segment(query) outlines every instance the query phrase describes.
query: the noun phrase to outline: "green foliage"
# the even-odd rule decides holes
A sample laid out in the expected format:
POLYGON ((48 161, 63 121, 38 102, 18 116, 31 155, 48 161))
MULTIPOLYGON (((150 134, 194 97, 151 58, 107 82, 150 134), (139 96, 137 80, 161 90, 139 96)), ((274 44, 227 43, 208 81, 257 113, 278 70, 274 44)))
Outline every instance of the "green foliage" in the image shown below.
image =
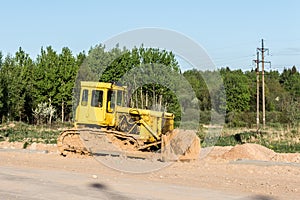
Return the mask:
POLYGON ((207 78, 207 73, 210 73, 208 72, 202 72, 195 69, 192 69, 194 70, 190 70, 183 73, 184 76, 188 81, 191 85, 195 93, 198 100, 199 105, 199 109, 204 111, 205 110, 210 110, 211 106, 211 99, 210 94, 205 81, 203 77, 206 76, 207 78))
POLYGON ((74 81, 77 75, 77 72, 79 67, 76 63, 76 60, 72 53, 70 49, 66 47, 62 48, 62 52, 59 56, 59 67, 57 77, 57 81, 59 82, 58 91, 56 95, 55 96, 54 101, 58 106, 59 104, 61 109, 58 110, 58 112, 61 117, 61 121, 64 122, 66 115, 70 120, 70 114, 72 110, 72 104, 73 90, 75 82, 74 81))
POLYGON ((228 69, 222 69, 220 72, 223 78, 226 94, 226 111, 229 112, 236 111, 234 112, 239 112, 248 111, 250 108, 249 101, 250 103, 250 90, 249 81, 247 77, 241 70, 231 71, 228 69))
MULTIPOLYGON (((259 132, 259 133, 249 131, 251 132, 245 132, 237 133, 233 135, 227 135, 219 137, 217 141, 216 146, 234 146, 239 144, 250 143, 256 143, 262 145, 279 153, 293 153, 300 152, 300 143, 298 142, 291 142, 290 138, 285 138, 281 140, 274 140, 273 136, 274 134, 267 132, 259 132)), ((202 147, 205 147, 205 144, 203 142, 202 147)))
POLYGON ((155 49, 156 48, 135 47, 131 50, 124 49, 120 50, 115 48, 108 52, 104 51, 104 47, 100 46, 97 46, 90 51, 91 55, 91 61, 90 72, 96 73, 96 76, 100 76, 99 80, 105 82, 118 82, 119 84, 127 86, 129 93, 128 106, 142 108, 150 108, 154 110, 166 110, 175 114, 176 120, 180 120, 181 112, 179 103, 192 101, 190 99, 178 94, 181 89, 177 84, 181 82, 180 79, 179 66, 173 53, 165 50, 155 49), (105 62, 96 60, 106 56, 105 62), (98 63, 98 69, 96 68, 94 63, 98 63))
MULTIPOLYGON (((239 127, 244 126, 251 127, 255 124, 256 100, 256 71, 231 70, 227 67, 216 71, 201 71, 194 69, 181 73, 179 64, 172 52, 155 48, 136 47, 130 50, 117 46, 111 49, 107 49, 102 45, 96 45, 86 53, 82 52, 75 56, 70 49, 66 47, 62 48, 61 52, 57 52, 50 46, 41 49, 40 55, 34 60, 20 47, 15 54, 5 56, 0 52, 0 122, 13 121, 21 121, 29 123, 36 123, 33 112, 40 104, 45 102, 52 105, 56 112, 53 118, 57 121, 72 121, 73 109, 78 99, 78 85, 81 80, 110 82, 112 81, 126 83, 129 87, 129 106, 159 110, 166 110, 175 114, 177 122, 184 117, 186 120, 185 124, 196 124, 188 122, 200 116, 200 123, 210 123, 212 114, 221 115, 226 112, 226 122, 232 127, 239 127), (220 74, 224 83, 218 81, 220 74)), ((295 128, 300 122, 300 74, 296 66, 284 69, 281 73, 277 71, 265 71, 266 111, 267 124, 286 124, 295 128)), ((260 95, 263 88, 260 87, 260 95)), ((262 108, 262 100, 259 107, 262 108)))
POLYGON ((57 111, 57 115, 61 116, 62 120, 66 119, 70 120, 72 109, 72 92, 74 85, 77 72, 80 64, 82 63, 85 56, 81 52, 76 59, 68 48, 63 48, 61 53, 57 54, 50 46, 45 49, 41 48, 41 55, 38 55, 36 62, 32 60, 26 52, 21 48, 16 52, 14 56, 9 55, 5 57, 4 61, 2 63, 2 53, 0 56, 0 86, 0 122, 13 121, 23 121, 29 123, 34 123, 33 109, 36 109, 37 105, 43 102, 47 102, 54 106, 57 111))
POLYGON ((1 120, 4 116, 8 119, 13 120, 25 120, 29 118, 30 114, 27 109, 27 106, 30 104, 28 100, 30 96, 30 85, 28 84, 28 80, 31 74, 30 72, 33 62, 29 56, 29 55, 24 52, 20 47, 18 52, 16 52, 15 57, 8 55, 5 59, 2 65, 0 73, 1 73, 1 90, 3 98, 2 105, 0 108, 0 112, 1 120))
POLYGON ((299 153, 300 151, 300 144, 298 143, 292 143, 289 141, 283 141, 279 142, 273 142, 267 145, 266 146, 271 149, 275 151, 275 152, 282 153, 299 153))
POLYGON ((3 56, 1 50, 0 52, 0 86, 1 84, 0 91, 0 123, 1 121, 1 120, 3 113, 1 112, 3 108, 5 101, 4 97, 4 93, 3 88, 5 79, 4 81, 4 74, 2 69, 3 63, 3 56))
POLYGON ((17 125, 17 126, 4 129, 0 129, 0 134, 4 137, 10 139, 7 141, 12 142, 24 142, 24 147, 25 147, 34 142, 40 143, 51 144, 56 144, 56 140, 60 132, 61 131, 50 130, 38 129, 34 127, 21 124, 17 125))
POLYGON ((299 97, 300 95, 300 74, 295 66, 294 66, 290 69, 284 69, 280 77, 280 82, 290 94, 296 97, 299 97))
POLYGON ((59 87, 59 83, 57 80, 57 74, 59 74, 59 61, 57 53, 53 50, 51 46, 48 46, 45 51, 42 47, 41 51, 41 55, 38 56, 34 74, 35 75, 34 79, 34 83, 35 93, 34 95, 37 103, 44 102, 52 101, 54 104, 53 100, 55 99, 55 95, 57 95, 59 87))

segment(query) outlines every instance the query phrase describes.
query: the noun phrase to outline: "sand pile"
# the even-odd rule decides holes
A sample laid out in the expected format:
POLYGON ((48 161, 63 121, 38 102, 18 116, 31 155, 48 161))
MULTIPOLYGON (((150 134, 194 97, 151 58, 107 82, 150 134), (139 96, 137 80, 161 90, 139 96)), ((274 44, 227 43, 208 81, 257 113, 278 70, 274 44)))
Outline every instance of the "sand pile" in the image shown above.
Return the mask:
POLYGON ((289 162, 300 163, 300 154, 298 153, 278 153, 270 160, 280 162, 289 162))
POLYGON ((228 151, 223 154, 222 157, 223 159, 230 160, 247 159, 251 160, 255 160, 270 161, 276 154, 274 151, 267 148, 258 144, 245 144, 241 145, 237 145, 232 148, 228 151))
POLYGON ((213 153, 212 152, 212 156, 218 155, 219 159, 222 159, 232 161, 242 159, 251 160, 270 161, 283 162, 287 162, 300 163, 300 153, 277 153, 270 149, 258 144, 252 144, 247 144, 237 145, 235 146, 230 148, 226 147, 227 151, 219 151, 219 154, 213 153))

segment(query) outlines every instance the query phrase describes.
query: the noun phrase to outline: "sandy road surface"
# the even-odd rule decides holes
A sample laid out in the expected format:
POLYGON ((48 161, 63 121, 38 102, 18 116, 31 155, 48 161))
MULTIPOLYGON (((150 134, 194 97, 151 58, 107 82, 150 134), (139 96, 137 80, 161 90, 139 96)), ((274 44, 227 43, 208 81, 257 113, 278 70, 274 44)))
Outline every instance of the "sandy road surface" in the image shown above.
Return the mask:
POLYGON ((158 171, 138 174, 134 174, 117 171, 104 166, 95 159, 91 157, 70 158, 60 156, 56 153, 43 153, 39 151, 7 150, 0 150, 0 199, 27 199, 31 200, 42 199, 123 199, 127 200, 136 199, 198 199, 196 200, 207 199, 268 200, 300 199, 300 169, 299 165, 292 165, 287 163, 267 162, 234 162, 213 157, 196 162, 186 163, 175 163, 158 171))
POLYGON ((140 199, 144 200, 151 199, 246 199, 239 195, 227 194, 213 190, 192 187, 180 186, 172 184, 155 182, 144 180, 133 179, 126 177, 110 180, 112 176, 102 175, 101 176, 100 180, 91 177, 87 174, 68 172, 63 172, 55 170, 26 169, 17 167, 1 167, 0 178, 0 182, 2 187, 0 190, 1 199, 22 199, 26 200, 49 199, 93 199, 107 200, 105 199, 120 200, 140 199))

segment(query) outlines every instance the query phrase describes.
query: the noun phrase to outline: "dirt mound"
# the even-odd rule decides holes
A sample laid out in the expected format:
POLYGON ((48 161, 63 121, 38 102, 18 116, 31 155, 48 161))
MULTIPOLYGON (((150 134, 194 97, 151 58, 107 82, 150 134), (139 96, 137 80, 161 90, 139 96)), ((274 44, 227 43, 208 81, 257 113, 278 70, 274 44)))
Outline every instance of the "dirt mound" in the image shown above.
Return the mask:
POLYGON ((265 147, 258 144, 245 144, 241 145, 237 145, 232 148, 227 152, 225 152, 222 156, 223 159, 230 160, 246 159, 251 160, 258 160, 267 161, 272 160, 272 159, 276 154, 275 152, 265 147))
POLYGON ((213 146, 215 147, 210 147, 202 148, 201 151, 200 155, 200 159, 204 159, 208 161, 219 161, 223 160, 224 161, 223 155, 227 152, 231 150, 234 147, 230 146, 213 146))
POLYGON ((274 161, 283 162, 289 162, 300 163, 300 153, 278 153, 270 160, 274 161))

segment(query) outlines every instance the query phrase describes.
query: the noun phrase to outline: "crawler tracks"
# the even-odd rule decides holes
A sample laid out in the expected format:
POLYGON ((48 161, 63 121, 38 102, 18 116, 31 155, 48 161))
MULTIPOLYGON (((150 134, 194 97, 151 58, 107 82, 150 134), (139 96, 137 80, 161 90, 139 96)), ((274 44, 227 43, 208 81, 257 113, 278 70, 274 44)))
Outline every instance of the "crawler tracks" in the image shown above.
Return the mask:
POLYGON ((141 155, 140 154, 139 150, 149 147, 149 144, 145 145, 141 142, 131 136, 126 135, 122 132, 109 130, 105 129, 97 129, 86 128, 82 129, 74 129, 66 130, 60 134, 57 140, 57 144, 58 148, 62 155, 66 156, 70 154, 89 155, 112 155, 128 153, 133 154, 135 151, 137 155, 141 155))
POLYGON ((118 131, 112 130, 108 130, 104 128, 99 129, 85 128, 79 129, 69 129, 61 133, 57 140, 57 146, 62 155, 66 156, 70 154, 78 155, 104 155, 121 156, 137 158, 154 158, 168 161, 171 160, 197 160, 200 152, 200 140, 195 134, 187 131, 175 130, 167 134, 162 136, 162 140, 151 143, 144 143, 144 141, 138 139, 131 135, 118 131))

